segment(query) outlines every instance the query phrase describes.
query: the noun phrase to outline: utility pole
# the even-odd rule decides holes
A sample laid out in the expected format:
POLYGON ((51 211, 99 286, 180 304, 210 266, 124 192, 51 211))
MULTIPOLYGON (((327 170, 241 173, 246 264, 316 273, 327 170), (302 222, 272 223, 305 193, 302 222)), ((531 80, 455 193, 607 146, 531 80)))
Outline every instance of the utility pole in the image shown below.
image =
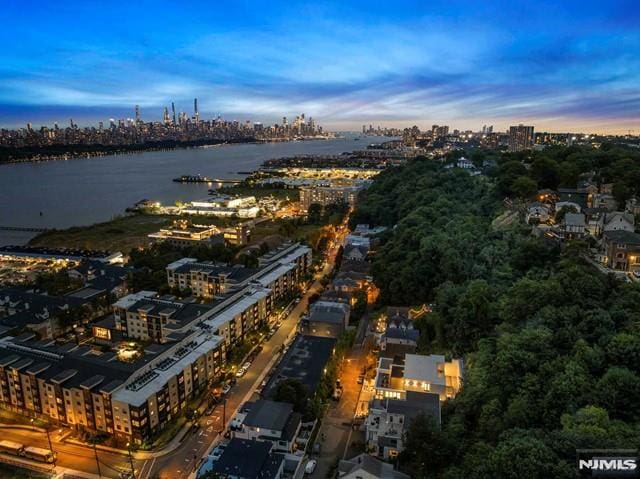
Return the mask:
POLYGON ((51 441, 49 429, 45 429, 48 441, 50 451, 52 452, 53 456, 53 465, 55 471, 56 463, 56 455, 54 451, 53 450, 52 441, 51 441))
POLYGON ((102 477, 101 474, 100 464, 97 451, 95 439, 94 438, 93 445, 94 453, 96 461, 96 464, 99 478, 100 477, 102 477))
POLYGON ((225 431, 226 427, 226 409, 227 399, 226 396, 223 402, 223 407, 222 424, 222 428, 223 432, 225 431))
POLYGON ((131 451, 130 443, 128 441, 127 443, 128 454, 130 465, 132 478, 135 479, 135 470, 132 456, 131 451))

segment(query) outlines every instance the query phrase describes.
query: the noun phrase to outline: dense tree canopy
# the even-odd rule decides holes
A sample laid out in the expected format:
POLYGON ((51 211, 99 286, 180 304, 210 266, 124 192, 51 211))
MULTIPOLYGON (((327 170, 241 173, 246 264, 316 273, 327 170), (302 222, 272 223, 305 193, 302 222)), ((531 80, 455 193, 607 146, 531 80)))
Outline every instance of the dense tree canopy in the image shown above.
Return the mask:
POLYGON ((351 222, 381 224, 391 227, 374 259, 373 272, 384 305, 433 303, 433 312, 419 319, 420 349, 426 353, 436 352, 465 357, 466 371, 463 391, 444 405, 440 431, 423 419, 414 422, 407 435, 407 448, 399 458, 400 467, 416 477, 455 478, 522 478, 575 477, 576 448, 636 448, 640 446, 640 338, 640 288, 603 274, 583 258, 580 244, 562 248, 554 242, 535 237, 517 216, 503 222, 503 197, 514 193, 513 186, 522 177, 540 187, 573 186, 582 172, 592 171, 599 180, 621 184, 637 195, 640 185, 620 176, 618 168, 640 172, 639 155, 628 165, 626 150, 608 149, 590 150, 570 146, 527 157, 507 155, 499 161, 492 178, 473 177, 458 169, 447 170, 433 160, 419 159, 381 173, 363 194, 351 222))

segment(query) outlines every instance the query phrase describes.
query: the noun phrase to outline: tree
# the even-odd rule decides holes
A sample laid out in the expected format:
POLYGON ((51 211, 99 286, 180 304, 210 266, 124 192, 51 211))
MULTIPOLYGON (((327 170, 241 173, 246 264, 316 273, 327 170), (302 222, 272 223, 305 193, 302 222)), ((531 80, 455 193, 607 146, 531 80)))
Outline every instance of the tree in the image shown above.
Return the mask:
POLYGON ((304 413, 307 412, 308 406, 309 394, 306 386, 299 379, 287 379, 278 383, 274 396, 274 401, 285 402, 292 404, 296 412, 304 413))
POLYGON ((563 221, 567 213, 577 213, 577 209, 574 206, 570 205, 565 205, 560 208, 557 212, 555 218, 555 222, 559 223, 563 221))
POLYGON ((309 205, 307 213, 307 219, 308 223, 313 224, 320 224, 322 217, 322 205, 318 203, 313 203, 309 205))
POLYGON ((511 186, 511 190, 518 198, 528 199, 532 197, 536 194, 538 187, 537 183, 532 179, 526 176, 521 176, 514 180, 511 186))

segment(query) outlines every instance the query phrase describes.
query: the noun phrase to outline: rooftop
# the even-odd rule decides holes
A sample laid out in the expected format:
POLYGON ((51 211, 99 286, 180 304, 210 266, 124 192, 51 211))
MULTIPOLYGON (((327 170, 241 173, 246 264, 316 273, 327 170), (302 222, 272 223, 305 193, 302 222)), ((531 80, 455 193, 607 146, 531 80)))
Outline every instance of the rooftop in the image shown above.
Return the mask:
POLYGON ((332 338, 301 335, 293 343, 280 363, 263 391, 263 397, 273 397, 278 383, 286 379, 298 379, 306 386, 310 392, 314 392, 319 382, 326 364, 333 353, 336 340, 332 338))
POLYGON ((289 403, 273 401, 271 400, 262 399, 257 401, 253 404, 244 421, 245 426, 257 427, 277 431, 283 431, 289 418, 293 411, 293 405, 289 403))
POLYGON ((615 243, 628 244, 636 245, 640 245, 640 234, 632 232, 620 230, 614 231, 605 231, 602 236, 608 241, 615 243))
POLYGON ((223 477, 233 476, 238 478, 247 479, 256 479, 261 477, 261 472, 263 468, 268 467, 268 462, 272 446, 269 442, 246 440, 245 439, 233 438, 227 445, 218 461, 213 464, 212 471, 219 474, 223 477))

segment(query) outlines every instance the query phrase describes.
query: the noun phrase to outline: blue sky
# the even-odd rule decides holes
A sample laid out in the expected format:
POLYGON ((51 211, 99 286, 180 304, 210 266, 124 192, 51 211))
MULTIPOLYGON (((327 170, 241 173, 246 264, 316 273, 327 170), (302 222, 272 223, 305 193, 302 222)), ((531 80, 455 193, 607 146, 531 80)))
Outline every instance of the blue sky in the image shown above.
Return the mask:
POLYGON ((442 124, 474 129, 490 123, 501 129, 516 122, 533 123, 537 130, 624 132, 631 128, 640 134, 640 5, 635 1, 430 1, 305 2, 287 1, 145 1, 121 2, 0 0, 4 19, 0 35, 0 125, 68 123, 70 117, 80 124, 133 116, 133 105, 139 104, 144 120, 160 120, 164 106, 175 100, 177 108, 191 112, 193 97, 199 97, 201 116, 210 117, 219 114, 228 119, 274 121, 303 111, 331 129, 357 129, 365 123, 399 126, 442 124))

